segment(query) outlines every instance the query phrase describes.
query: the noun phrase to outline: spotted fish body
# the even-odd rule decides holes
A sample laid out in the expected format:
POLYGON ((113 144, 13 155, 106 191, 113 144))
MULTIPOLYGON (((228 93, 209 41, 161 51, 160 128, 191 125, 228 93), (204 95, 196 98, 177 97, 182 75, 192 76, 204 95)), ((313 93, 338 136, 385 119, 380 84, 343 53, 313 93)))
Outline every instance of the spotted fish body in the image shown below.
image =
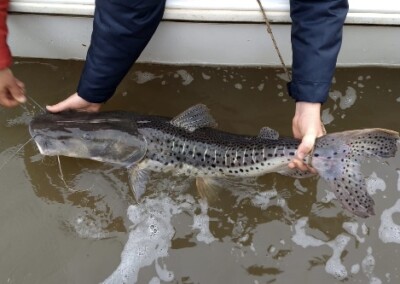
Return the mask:
POLYGON ((226 177, 226 176, 249 177, 259 176, 269 172, 276 172, 286 169, 288 164, 295 154, 299 141, 292 139, 281 139, 273 140, 256 137, 236 135, 209 128, 201 128, 189 133, 183 129, 177 128, 171 124, 165 118, 153 118, 142 120, 140 117, 137 121, 139 132, 147 139, 148 147, 145 158, 148 162, 147 166, 152 170, 165 172, 173 171, 179 174, 202 176, 226 177))
MULTIPOLYGON (((100 127, 99 121, 113 120, 112 127, 115 131, 117 117, 123 121, 125 126, 131 122, 132 126, 129 132, 125 128, 122 132, 131 136, 135 143, 128 143, 130 148, 137 147, 134 157, 128 157, 119 164, 126 166, 126 160, 132 163, 129 167, 132 186, 137 199, 143 194, 151 171, 168 172, 201 178, 255 177, 274 172, 298 178, 309 176, 313 174, 287 168, 288 164, 293 158, 300 141, 292 138, 279 138, 277 132, 268 128, 263 128, 258 136, 238 135, 217 130, 215 122, 204 105, 195 105, 173 119, 163 117, 130 113, 112 112, 96 114, 95 124, 86 116, 87 124, 94 128, 100 127)), ((365 179, 360 170, 360 162, 365 158, 374 156, 386 158, 394 156, 397 150, 398 133, 390 130, 378 129, 365 129, 329 134, 317 139, 312 156, 305 158, 316 170, 321 177, 329 183, 337 198, 346 209, 361 217, 367 217, 374 214, 372 198, 367 193, 365 179)), ((55 147, 50 146, 49 139, 55 135, 65 140, 68 135, 75 140, 73 144, 76 148, 77 140, 82 141, 86 159, 91 155, 91 143, 87 143, 82 139, 76 139, 76 128, 81 130, 82 126, 71 124, 80 114, 62 114, 55 116, 51 115, 50 123, 62 125, 65 129, 67 124, 71 122, 64 133, 60 126, 55 130, 41 126, 33 120, 30 126, 31 133, 42 154, 51 153, 77 157, 82 150, 76 151, 64 140, 55 147), (46 152, 46 147, 52 149, 46 152)), ((110 161, 116 162, 114 151, 120 153, 124 145, 119 138, 118 147, 114 146, 113 138, 105 144, 104 156, 110 161)), ((96 151, 96 160, 101 160, 98 145, 96 151)))

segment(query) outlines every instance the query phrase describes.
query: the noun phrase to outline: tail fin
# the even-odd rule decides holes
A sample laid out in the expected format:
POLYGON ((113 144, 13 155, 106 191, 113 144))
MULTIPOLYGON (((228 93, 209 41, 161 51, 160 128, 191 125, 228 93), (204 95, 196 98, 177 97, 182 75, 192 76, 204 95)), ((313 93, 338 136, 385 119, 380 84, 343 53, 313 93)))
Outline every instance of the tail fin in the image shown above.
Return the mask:
POLYGON ((366 188, 365 178, 361 171, 361 162, 364 158, 371 157, 380 157, 385 158, 392 157, 396 154, 399 137, 398 133, 394 131, 382 129, 365 129, 329 134, 317 140, 312 160, 312 166, 318 171, 319 175, 327 181, 331 186, 338 200, 342 203, 343 207, 347 209, 356 215, 365 218, 374 214, 374 201, 369 195, 366 188))

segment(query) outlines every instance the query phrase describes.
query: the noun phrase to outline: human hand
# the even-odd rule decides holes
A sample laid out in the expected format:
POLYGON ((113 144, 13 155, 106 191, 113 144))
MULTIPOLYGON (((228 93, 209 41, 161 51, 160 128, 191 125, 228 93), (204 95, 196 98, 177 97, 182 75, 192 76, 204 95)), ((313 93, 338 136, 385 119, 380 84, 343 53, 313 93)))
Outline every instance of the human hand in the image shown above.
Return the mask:
POLYGON ((101 109, 101 104, 99 103, 92 103, 87 101, 80 97, 79 97, 78 93, 75 93, 71 95, 71 96, 64 100, 54 105, 50 106, 46 106, 46 109, 50 112, 55 113, 68 110, 73 110, 89 112, 97 112, 101 109))
POLYGON ((9 68, 4 69, 0 70, 0 105, 7 107, 14 107, 21 103, 26 102, 26 98, 24 94, 25 92, 25 88, 24 83, 15 78, 13 74, 9 68))
POLYGON ((316 172, 315 169, 304 163, 303 159, 311 152, 314 146, 316 138, 326 134, 325 130, 321 121, 320 115, 321 105, 320 103, 298 102, 297 101, 296 106, 295 114, 292 123, 292 129, 294 137, 302 140, 297 150, 296 156, 289 164, 290 169, 297 168, 303 171, 310 171, 314 173, 316 172))

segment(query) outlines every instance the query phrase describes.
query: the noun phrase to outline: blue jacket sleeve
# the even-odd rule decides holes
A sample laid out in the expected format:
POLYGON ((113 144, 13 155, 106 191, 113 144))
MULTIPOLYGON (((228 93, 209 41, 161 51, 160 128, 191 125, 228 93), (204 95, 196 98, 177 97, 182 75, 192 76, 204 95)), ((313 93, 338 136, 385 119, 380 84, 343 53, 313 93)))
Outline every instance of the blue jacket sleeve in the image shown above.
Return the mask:
POLYGON ((137 59, 151 38, 159 24, 162 18, 165 6, 165 0, 96 0, 92 37, 86 60, 77 91, 80 97, 92 103, 101 103, 107 101, 114 93, 118 85, 133 64, 137 59))
POLYGON ((291 35, 292 43, 293 60, 292 67, 292 80, 288 85, 288 90, 291 97, 296 101, 315 102, 324 103, 328 96, 335 69, 337 57, 341 46, 343 25, 348 11, 348 0, 290 0, 290 9, 292 21, 292 31, 291 35))

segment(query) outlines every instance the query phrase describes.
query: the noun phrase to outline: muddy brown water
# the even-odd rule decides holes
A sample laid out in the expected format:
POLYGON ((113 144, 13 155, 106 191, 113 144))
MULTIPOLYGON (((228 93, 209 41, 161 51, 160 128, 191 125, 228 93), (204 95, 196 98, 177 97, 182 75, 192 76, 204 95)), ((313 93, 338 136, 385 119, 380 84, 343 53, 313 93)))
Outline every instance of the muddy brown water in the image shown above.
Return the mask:
MULTIPOLYGON (((25 106, 12 109, 0 108, 0 256, 0 283, 181 283, 399 283, 400 241, 400 156, 385 160, 367 160, 362 167, 375 202, 376 216, 362 220, 344 211, 330 193, 327 184, 317 178, 299 180, 272 174, 253 180, 227 182, 217 193, 218 199, 209 204, 201 202, 191 179, 160 174, 153 175, 143 201, 138 204, 130 191, 127 174, 124 169, 91 161, 61 157, 61 172, 56 158, 41 156, 32 142, 22 147, 29 138, 28 124, 32 116, 42 111, 30 100, 25 106), (10 159, 20 147, 18 154, 10 159)), ((190 106, 200 102, 209 106, 221 129, 231 132, 256 135, 261 127, 268 126, 277 130, 283 135, 290 135, 294 105, 286 92, 286 77, 280 69, 136 65, 126 77, 113 97, 102 110, 125 110, 151 114, 173 116, 190 106)), ((376 68, 337 69, 328 102, 323 107, 323 119, 328 132, 375 127, 400 130, 399 114, 400 104, 400 69, 376 68)), ((17 59, 13 68, 15 75, 25 82, 28 94, 41 106, 54 103, 74 92, 82 66, 82 62, 46 60, 17 59)))

